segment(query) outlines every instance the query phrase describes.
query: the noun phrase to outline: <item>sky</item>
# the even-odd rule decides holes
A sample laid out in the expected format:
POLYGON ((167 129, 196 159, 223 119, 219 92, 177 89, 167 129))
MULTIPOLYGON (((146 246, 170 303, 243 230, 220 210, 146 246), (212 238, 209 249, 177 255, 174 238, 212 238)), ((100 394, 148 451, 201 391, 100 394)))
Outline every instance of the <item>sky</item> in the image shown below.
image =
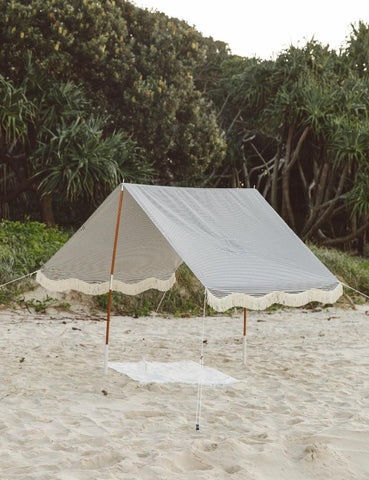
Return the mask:
POLYGON ((338 49, 343 46, 351 30, 350 24, 357 24, 359 20, 369 23, 369 0, 260 0, 133 0, 134 4, 140 7, 164 12, 169 16, 184 20, 206 36, 211 36, 215 40, 221 40, 228 44, 233 54, 248 57, 256 56, 262 59, 269 59, 274 58, 284 49, 288 48, 291 44, 300 48, 313 38, 324 45, 329 44, 330 48, 338 49))

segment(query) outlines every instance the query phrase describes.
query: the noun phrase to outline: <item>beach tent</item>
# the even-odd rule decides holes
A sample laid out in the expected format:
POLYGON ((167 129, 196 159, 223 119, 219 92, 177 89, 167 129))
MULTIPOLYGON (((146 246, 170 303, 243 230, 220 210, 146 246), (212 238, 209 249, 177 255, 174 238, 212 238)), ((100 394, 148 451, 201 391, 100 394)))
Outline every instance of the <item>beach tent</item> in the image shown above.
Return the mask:
POLYGON ((86 222, 37 274, 38 283, 54 291, 77 290, 89 294, 109 293, 108 322, 106 344, 108 346, 111 291, 115 290, 131 295, 153 288, 164 291, 170 289, 175 281, 175 271, 184 261, 205 287, 207 303, 217 311, 224 311, 234 306, 260 310, 276 303, 291 306, 301 306, 312 301, 334 303, 342 293, 342 285, 283 221, 256 189, 210 189, 124 184, 116 188, 86 222))

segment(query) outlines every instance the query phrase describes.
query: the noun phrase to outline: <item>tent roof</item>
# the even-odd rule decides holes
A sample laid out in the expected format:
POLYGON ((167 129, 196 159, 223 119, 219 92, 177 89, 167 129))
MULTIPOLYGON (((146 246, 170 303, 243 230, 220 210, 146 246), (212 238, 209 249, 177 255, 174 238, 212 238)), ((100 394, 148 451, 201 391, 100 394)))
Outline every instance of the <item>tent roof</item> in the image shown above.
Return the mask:
MULTIPOLYGON (((312 301, 332 303, 343 293, 341 284, 293 232, 255 189, 206 189, 125 184, 113 285, 113 289, 129 294, 135 294, 150 288, 165 290, 170 289, 175 280, 175 270, 184 261, 206 288, 208 303, 219 312, 235 306, 263 309, 275 302, 296 307, 312 301)), ((80 229, 46 264, 37 277, 40 283, 52 290, 74 289, 93 294, 105 292, 109 290, 110 270, 119 196, 121 187, 117 187, 80 229)))

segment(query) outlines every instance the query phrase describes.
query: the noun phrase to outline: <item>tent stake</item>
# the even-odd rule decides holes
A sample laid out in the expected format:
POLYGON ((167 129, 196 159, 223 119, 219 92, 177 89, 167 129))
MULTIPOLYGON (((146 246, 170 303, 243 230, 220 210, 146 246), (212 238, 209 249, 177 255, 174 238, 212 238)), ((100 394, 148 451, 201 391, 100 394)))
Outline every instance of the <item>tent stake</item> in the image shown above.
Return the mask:
POLYGON ((124 188, 124 183, 122 183, 119 201, 118 211, 116 224, 114 244, 112 258, 110 276, 110 281, 108 299, 107 315, 106 334, 106 338, 104 356, 104 373, 106 376, 108 369, 108 360, 109 338, 111 308, 112 296, 113 282, 115 262, 119 231, 120 222, 122 207, 124 188))
POLYGON ((248 309, 244 308, 244 320, 243 337, 243 364, 246 365, 246 332, 247 314, 247 310, 248 309))

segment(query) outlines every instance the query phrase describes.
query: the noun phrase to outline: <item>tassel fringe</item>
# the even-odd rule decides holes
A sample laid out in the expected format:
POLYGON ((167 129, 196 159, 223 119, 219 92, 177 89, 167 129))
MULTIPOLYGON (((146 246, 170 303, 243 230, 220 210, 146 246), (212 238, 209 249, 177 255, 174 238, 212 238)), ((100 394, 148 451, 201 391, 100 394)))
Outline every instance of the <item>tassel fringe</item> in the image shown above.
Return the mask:
MULTIPOLYGON (((59 280, 50 280, 42 271, 38 271, 36 278, 36 281, 42 285, 46 289, 57 292, 62 292, 71 290, 75 290, 90 295, 99 295, 109 292, 110 280, 102 283, 89 283, 75 278, 59 280)), ((112 283, 112 290, 121 292, 128 295, 135 295, 151 288, 161 291, 170 290, 176 281, 175 273, 167 280, 162 280, 155 278, 149 278, 134 284, 128 284, 114 279, 112 283)))
MULTIPOLYGON (((208 305, 218 312, 223 312, 234 307, 245 307, 252 310, 263 310, 274 304, 279 304, 292 307, 300 307, 310 302, 315 301, 323 303, 334 303, 343 293, 343 287, 341 283, 332 290, 312 289, 304 292, 296 293, 274 292, 258 297, 250 295, 237 293, 228 295, 222 298, 218 298, 207 289, 207 301, 208 305)), ((59 292, 71 290, 75 290, 90 295, 100 295, 109 291, 110 282, 98 283, 89 283, 76 279, 52 280, 42 273, 42 271, 37 271, 36 281, 49 290, 59 292)), ((167 280, 162 280, 155 278, 149 278, 134 284, 129 284, 113 279, 112 290, 121 292, 128 295, 135 295, 151 288, 161 291, 166 291, 170 289, 176 281, 175 273, 167 280)))
POLYGON ((244 294, 231 294, 222 298, 218 298, 211 293, 211 291, 207 290, 207 301, 210 307, 219 312, 223 312, 234 307, 245 307, 252 310, 263 310, 276 303, 277 304, 294 307, 300 307, 310 302, 315 301, 323 303, 334 303, 343 293, 343 289, 342 284, 338 284, 336 288, 329 291, 318 289, 313 289, 303 292, 297 293, 273 292, 260 297, 244 294))

